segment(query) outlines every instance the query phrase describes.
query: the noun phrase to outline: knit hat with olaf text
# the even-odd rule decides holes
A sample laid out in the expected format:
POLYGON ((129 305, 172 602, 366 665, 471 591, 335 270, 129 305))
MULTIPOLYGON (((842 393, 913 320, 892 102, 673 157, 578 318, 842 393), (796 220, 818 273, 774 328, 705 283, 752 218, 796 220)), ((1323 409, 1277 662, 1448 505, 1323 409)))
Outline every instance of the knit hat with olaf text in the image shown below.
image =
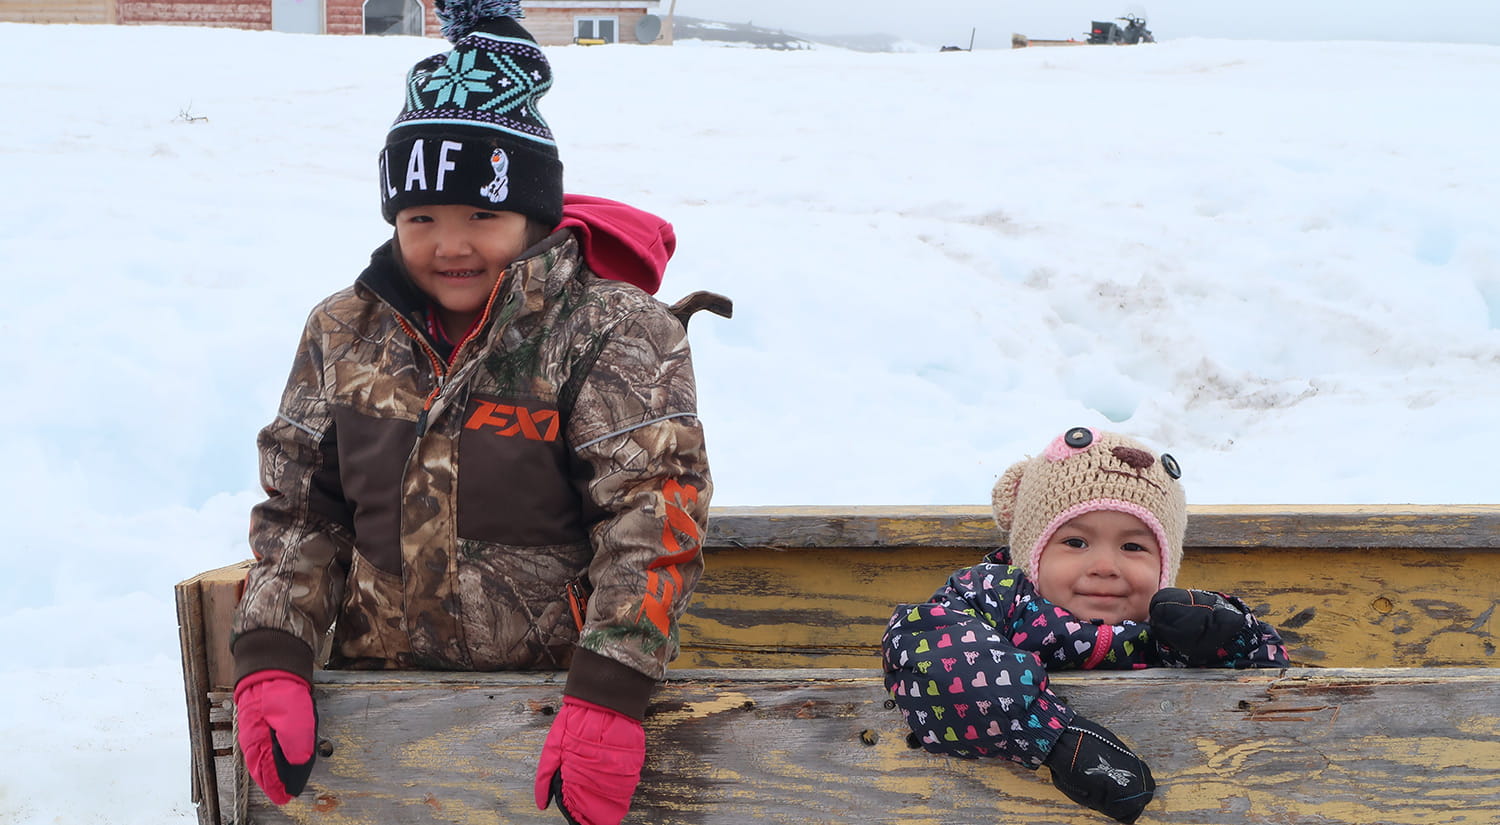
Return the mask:
POLYGON ((1187 515, 1179 465, 1169 454, 1156 454, 1144 445, 1125 436, 1077 426, 1054 439, 1040 455, 1013 464, 1000 478, 991 493, 995 523, 1007 535, 1013 563, 1036 581, 1043 549, 1061 525, 1085 513, 1103 510, 1123 512, 1137 517, 1151 530, 1162 549, 1160 587, 1173 586, 1181 563, 1187 515))
POLYGON ((452 50, 420 61, 408 73, 404 106, 391 127, 380 160, 382 215, 390 223, 403 208, 427 205, 462 204, 482 209, 522 213, 551 229, 562 219, 562 167, 551 131, 537 109, 537 101, 552 87, 550 64, 532 36, 515 19, 521 15, 519 0, 434 0, 444 35, 454 44, 452 50))

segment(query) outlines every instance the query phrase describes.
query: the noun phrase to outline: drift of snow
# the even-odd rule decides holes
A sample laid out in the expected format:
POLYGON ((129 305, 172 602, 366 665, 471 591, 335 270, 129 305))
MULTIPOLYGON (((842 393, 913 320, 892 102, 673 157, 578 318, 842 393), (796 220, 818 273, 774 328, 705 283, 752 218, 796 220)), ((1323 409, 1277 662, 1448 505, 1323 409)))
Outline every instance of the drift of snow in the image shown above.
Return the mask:
MULTIPOLYGON (((1003 469, 1073 424, 1120 429, 1176 455, 1191 503, 1456 503, 1500 501, 1500 476, 1486 459, 1500 401, 1500 165, 1495 154, 1500 46, 1180 40, 1145 47, 904 54, 629 46, 550 49, 557 84, 541 105, 559 139, 569 190, 625 200, 673 220, 681 241, 661 298, 707 288, 735 299, 733 320, 700 316, 691 330, 718 504, 982 504, 1003 469)), ((0 206, 8 399, 0 416, 8 542, 0 550, 0 633, 9 643, 0 678, 0 822, 193 822, 172 585, 190 575, 247 557, 246 512, 257 499, 255 432, 272 418, 304 317, 318 299, 350 283, 390 228, 379 219, 375 161, 411 63, 444 47, 440 40, 306 36, 183 28, 0 25, 1 149, 8 196, 0 206)))

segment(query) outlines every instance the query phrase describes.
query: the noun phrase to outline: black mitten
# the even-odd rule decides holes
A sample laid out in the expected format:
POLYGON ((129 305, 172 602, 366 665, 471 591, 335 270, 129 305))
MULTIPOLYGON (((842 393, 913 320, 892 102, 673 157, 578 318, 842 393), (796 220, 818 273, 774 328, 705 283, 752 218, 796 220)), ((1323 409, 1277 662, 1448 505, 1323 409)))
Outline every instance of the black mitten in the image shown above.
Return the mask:
POLYGON ((1213 664, 1222 660, 1220 650, 1226 650, 1236 638, 1247 631, 1246 614, 1219 594, 1210 591, 1164 588, 1156 593, 1151 600, 1149 614, 1151 627, 1157 639, 1186 658, 1191 665, 1213 664))
POLYGON ((1051 771, 1053 784, 1074 802, 1100 812, 1122 823, 1134 823, 1153 796, 1156 785, 1148 766, 1107 729, 1077 715, 1067 727, 1044 762, 1051 771))

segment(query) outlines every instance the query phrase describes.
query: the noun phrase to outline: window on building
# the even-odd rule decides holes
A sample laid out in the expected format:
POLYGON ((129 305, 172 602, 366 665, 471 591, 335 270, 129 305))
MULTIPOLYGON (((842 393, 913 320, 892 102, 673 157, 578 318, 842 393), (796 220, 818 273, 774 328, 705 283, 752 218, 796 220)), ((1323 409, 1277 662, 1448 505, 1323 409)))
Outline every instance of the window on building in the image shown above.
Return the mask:
POLYGON ((617 43, 618 17, 576 17, 575 22, 575 40, 582 40, 592 39, 601 40, 607 43, 617 43))
POLYGON ((364 33, 374 35, 414 35, 419 36, 424 34, 425 10, 420 0, 365 0, 363 9, 364 33))

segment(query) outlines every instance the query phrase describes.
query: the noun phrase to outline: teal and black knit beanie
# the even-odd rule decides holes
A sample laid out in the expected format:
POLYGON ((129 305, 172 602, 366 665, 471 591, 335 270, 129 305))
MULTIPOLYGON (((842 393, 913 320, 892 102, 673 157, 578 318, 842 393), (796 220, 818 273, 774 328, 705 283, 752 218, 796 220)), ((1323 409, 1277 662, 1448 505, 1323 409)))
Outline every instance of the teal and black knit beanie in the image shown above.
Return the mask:
POLYGON ((408 74, 404 106, 389 131, 380 159, 382 215, 391 224, 402 209, 419 205, 465 204, 484 209, 522 213, 551 229, 560 221, 562 208, 562 167, 552 132, 537 109, 537 102, 553 85, 549 63, 533 37, 516 20, 521 14, 519 0, 434 0, 444 35, 454 44, 452 50, 420 61, 408 74))

